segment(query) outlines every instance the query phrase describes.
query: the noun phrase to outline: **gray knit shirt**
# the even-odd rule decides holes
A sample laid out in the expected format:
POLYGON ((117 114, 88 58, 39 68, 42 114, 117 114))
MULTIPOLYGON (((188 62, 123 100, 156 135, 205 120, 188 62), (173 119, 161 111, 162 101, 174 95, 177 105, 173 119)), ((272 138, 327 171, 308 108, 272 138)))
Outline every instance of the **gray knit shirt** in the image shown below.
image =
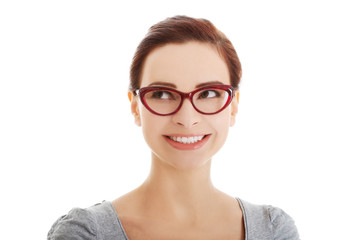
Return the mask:
MULTIPOLYGON (((85 209, 77 208, 72 209, 68 214, 61 217, 55 222, 48 233, 47 240, 129 240, 123 228, 120 220, 111 202, 105 201, 85 209)), ((237 198, 243 212, 245 231, 245 240, 298 240, 299 236, 296 227, 292 218, 283 211, 281 209, 267 205, 254 205, 237 198)))

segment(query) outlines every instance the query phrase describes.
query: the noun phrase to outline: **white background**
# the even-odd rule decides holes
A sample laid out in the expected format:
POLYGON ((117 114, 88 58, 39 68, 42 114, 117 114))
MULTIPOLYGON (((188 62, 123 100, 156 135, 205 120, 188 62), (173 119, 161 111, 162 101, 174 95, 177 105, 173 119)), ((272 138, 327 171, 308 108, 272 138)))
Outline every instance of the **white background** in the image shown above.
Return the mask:
POLYGON ((151 25, 167 17, 180 14, 209 19, 230 38, 238 52, 243 68, 243 77, 240 89, 240 107, 236 126, 232 128, 226 145, 213 159, 212 177, 215 185, 229 194, 254 203, 275 205, 281 207, 295 219, 302 239, 359 239, 359 168, 357 164, 360 159, 359 96, 360 66, 359 8, 354 1, 278 1, 130 1, 8 1, 0 2, 0 178, 1 190, 0 219, 2 239, 44 239, 53 222, 74 207, 87 207, 103 200, 112 200, 138 186, 145 178, 149 170, 150 152, 143 140, 141 130, 133 122, 127 98, 128 74, 131 59, 137 45, 151 25))

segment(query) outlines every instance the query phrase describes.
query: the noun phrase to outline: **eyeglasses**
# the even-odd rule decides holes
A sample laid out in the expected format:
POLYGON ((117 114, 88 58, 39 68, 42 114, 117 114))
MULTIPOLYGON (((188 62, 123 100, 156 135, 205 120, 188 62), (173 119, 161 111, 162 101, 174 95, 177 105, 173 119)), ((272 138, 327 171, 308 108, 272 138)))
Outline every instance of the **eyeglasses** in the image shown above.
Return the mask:
POLYGON ((226 108, 230 104, 234 94, 234 88, 229 85, 214 85, 200 88, 188 93, 184 93, 171 88, 159 87, 146 87, 135 90, 135 94, 139 95, 142 103, 151 113, 162 116, 168 116, 177 113, 180 109, 184 100, 188 98, 196 111, 202 114, 209 115, 215 114, 220 112, 226 108))

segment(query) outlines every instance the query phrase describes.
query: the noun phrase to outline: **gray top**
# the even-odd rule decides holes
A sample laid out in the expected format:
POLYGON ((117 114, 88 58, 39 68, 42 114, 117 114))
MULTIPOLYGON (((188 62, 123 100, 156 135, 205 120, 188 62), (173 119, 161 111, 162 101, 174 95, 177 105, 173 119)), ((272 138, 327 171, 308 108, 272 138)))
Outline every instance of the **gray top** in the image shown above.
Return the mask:
MULTIPOLYGON (((129 240, 123 228, 120 220, 111 202, 105 201, 85 209, 77 208, 72 209, 68 214, 61 217, 55 222, 48 233, 47 239, 52 240, 129 240)), ((292 218, 283 211, 281 209, 267 205, 253 205, 237 198, 243 212, 245 231, 245 240, 299 240, 297 229, 292 218)))

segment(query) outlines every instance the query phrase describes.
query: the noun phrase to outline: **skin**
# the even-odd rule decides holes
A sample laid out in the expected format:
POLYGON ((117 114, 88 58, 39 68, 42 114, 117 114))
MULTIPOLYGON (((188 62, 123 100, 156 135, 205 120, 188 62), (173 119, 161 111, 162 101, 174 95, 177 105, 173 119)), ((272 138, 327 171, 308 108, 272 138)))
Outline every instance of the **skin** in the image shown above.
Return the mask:
MULTIPOLYGON (((192 106, 189 100, 185 100, 181 109, 176 114, 168 116, 160 116, 150 113, 142 104, 138 96, 134 96, 130 92, 131 110, 136 124, 142 127, 144 137, 152 152, 152 163, 150 173, 148 177, 141 186, 129 193, 113 201, 114 206, 120 218, 127 235, 131 240, 146 239, 244 239, 243 215, 240 207, 236 199, 220 191, 213 186, 210 176, 211 160, 214 155, 225 143, 230 126, 234 125, 238 107, 238 91, 236 96, 228 107, 218 114, 212 115, 204 115, 197 112, 192 106), (164 136, 175 135, 209 135, 206 143, 198 149, 186 150, 176 149, 167 142, 164 136)), ((230 85, 229 73, 225 63, 214 48, 207 44, 195 42, 189 42, 184 44, 169 44, 154 50, 146 59, 141 80, 141 87, 152 85, 161 86, 172 84, 174 88, 184 92, 193 91, 200 84, 208 84, 215 82, 230 85)))

